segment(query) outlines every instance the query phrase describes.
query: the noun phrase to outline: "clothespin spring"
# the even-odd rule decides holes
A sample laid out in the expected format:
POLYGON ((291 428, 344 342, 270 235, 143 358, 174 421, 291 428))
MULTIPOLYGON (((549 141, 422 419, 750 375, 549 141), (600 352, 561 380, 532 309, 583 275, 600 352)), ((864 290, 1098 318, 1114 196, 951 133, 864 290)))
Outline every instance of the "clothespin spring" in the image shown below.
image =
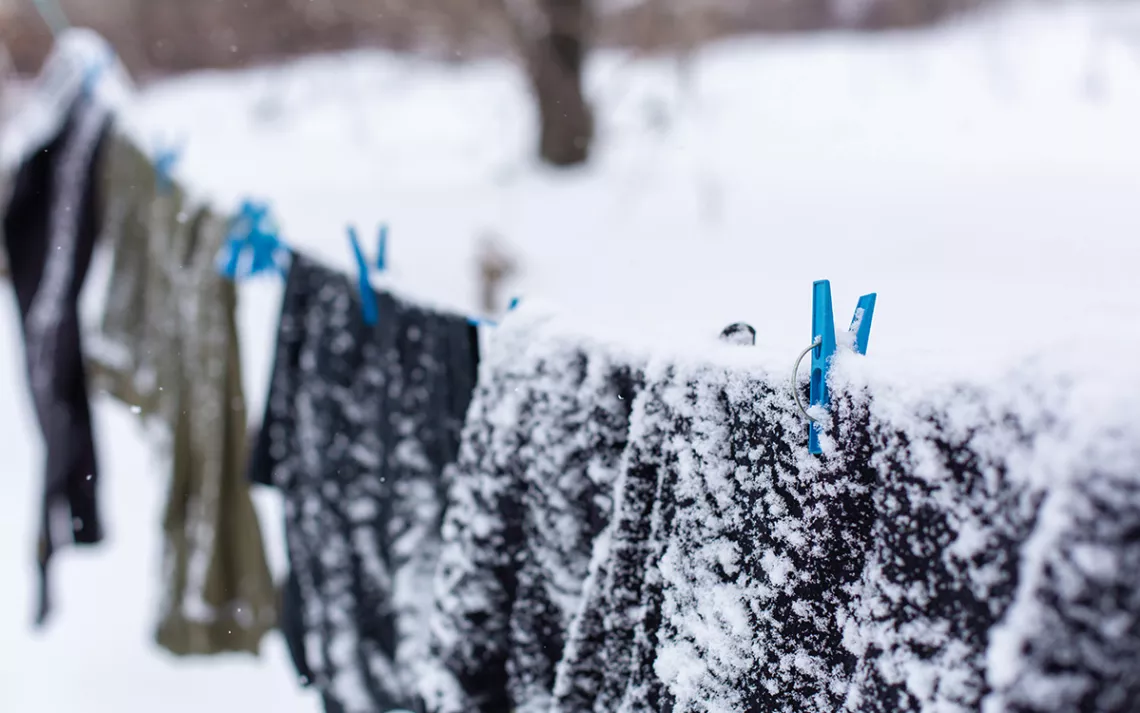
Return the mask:
POLYGON ((792 392, 797 406, 807 420, 816 424, 818 420, 811 416, 807 409, 803 404, 799 386, 798 376, 801 364, 805 357, 822 344, 822 337, 816 337, 812 344, 801 352, 794 364, 791 383, 792 392))

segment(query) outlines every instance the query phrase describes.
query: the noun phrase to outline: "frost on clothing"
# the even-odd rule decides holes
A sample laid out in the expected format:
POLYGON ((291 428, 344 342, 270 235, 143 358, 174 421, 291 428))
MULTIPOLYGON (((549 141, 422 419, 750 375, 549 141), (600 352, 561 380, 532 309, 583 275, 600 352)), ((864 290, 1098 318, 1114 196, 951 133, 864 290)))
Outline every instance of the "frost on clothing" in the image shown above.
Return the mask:
POLYGON ((115 135, 109 143, 103 182, 106 240, 115 248, 102 326, 92 353, 92 368, 98 384, 160 425, 170 463, 170 490, 164 515, 163 588, 158 643, 175 654, 209 654, 236 651, 257 652, 262 636, 277 623, 276 595, 263 548, 261 532, 245 475, 247 462, 246 419, 235 318, 236 293, 233 284, 216 273, 215 258, 227 232, 226 219, 190 203, 179 186, 159 186, 151 161, 125 136, 115 135))
POLYGON ((109 122, 107 109, 95 102, 79 97, 68 111, 60 132, 41 149, 31 152, 13 177, 6 207, 1 205, 9 271, 22 317, 28 375, 35 411, 45 443, 44 485, 37 559, 41 576, 37 621, 42 623, 50 611, 47 565, 57 547, 69 542, 88 545, 100 542, 103 535, 96 499, 97 472, 86 377, 81 347, 78 300, 89 266, 97 233, 98 210, 94 177, 109 122))
POLYGON ((639 369, 596 350, 588 354, 569 342, 549 339, 540 323, 513 319, 495 330, 493 349, 484 364, 479 388, 469 413, 460 459, 449 479, 449 500, 436 593, 437 609, 432 620, 433 656, 440 666, 422 685, 429 708, 436 711, 549 711, 555 672, 572 621, 578 610, 593 542, 610 517, 612 485, 626 440, 629 408, 640 381, 639 369))
POLYGON ((1038 713, 1053 711, 1103 711, 1112 713, 1136 711, 1140 701, 1140 437, 1134 432, 1108 432, 1080 453, 1079 471, 1050 489, 1038 512, 1038 525, 1022 548, 1018 586, 1011 605, 992 634, 987 670, 992 691, 984 701, 984 710, 1038 713))
MULTIPOLYGON (((586 569, 559 569, 581 582, 561 627, 533 628, 535 581, 525 577, 533 545, 546 531, 527 523, 554 522, 576 488, 575 454, 587 411, 606 400, 584 386, 588 365, 608 352, 546 326, 502 329, 468 421, 447 524, 435 634, 443 667, 456 676, 436 678, 436 710, 539 710, 561 713, 895 712, 961 712, 1134 711, 1140 682, 1140 429, 1104 430, 1091 439, 1074 433, 1089 414, 1066 407, 1062 381, 1024 380, 939 389, 902 398, 885 383, 836 380, 823 458, 806 454, 806 429, 782 375, 713 355, 704 361, 655 359, 647 365, 632 408, 623 452, 609 476, 611 517, 593 540, 586 569), (1082 456, 1058 463, 1057 450, 1082 456), (555 658, 553 688, 544 675, 555 658)), ((559 561, 542 549, 537 561, 559 561)))
POLYGON ((559 711, 644 711, 837 710, 842 704, 853 657, 842 650, 841 635, 829 614, 844 596, 840 585, 857 575, 859 535, 869 518, 860 501, 865 473, 822 473, 800 468, 799 451, 792 446, 806 432, 779 380, 708 366, 656 363, 650 367, 646 388, 635 404, 629 444, 619 478, 614 521, 591 567, 591 587, 558 681, 559 711))
POLYGON ((419 709, 415 691, 427 656, 427 616, 431 603, 431 582, 438 554, 444 495, 443 470, 456 457, 463 420, 474 388, 478 358, 477 333, 464 317, 434 312, 378 292, 378 325, 364 323, 358 287, 347 277, 298 254, 293 257, 284 298, 269 399, 251 469, 254 479, 276 485, 285 495, 288 545, 301 611, 285 612, 304 634, 297 668, 308 673, 324 694, 327 710, 362 713, 400 708, 419 709))
POLYGON ((947 399, 917 404, 904 416, 885 399, 883 404, 850 397, 849 404, 862 400, 869 410, 875 478, 871 495, 875 519, 868 536, 863 573, 849 589, 855 597, 840 615, 847 648, 859 658, 847 704, 854 710, 879 711, 913 710, 976 711, 991 684, 986 678, 986 655, 993 628, 1009 606, 1019 575, 1020 552, 1035 523, 1039 497, 1010 466, 1029 457, 1036 438, 1056 437, 1037 413, 1011 411, 979 389, 957 388, 947 399))

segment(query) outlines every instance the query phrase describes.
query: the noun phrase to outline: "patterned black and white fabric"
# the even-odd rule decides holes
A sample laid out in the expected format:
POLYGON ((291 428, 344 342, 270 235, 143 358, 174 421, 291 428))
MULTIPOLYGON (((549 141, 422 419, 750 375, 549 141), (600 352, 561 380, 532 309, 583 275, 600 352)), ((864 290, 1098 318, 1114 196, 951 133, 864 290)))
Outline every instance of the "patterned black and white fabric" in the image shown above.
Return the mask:
POLYGON ((611 509, 593 540, 572 615, 544 643, 555 677, 516 678, 529 654, 536 630, 511 625, 534 608, 524 571, 540 511, 566 512, 568 500, 586 501, 548 445, 574 443, 594 393, 583 389, 580 365, 614 352, 562 333, 550 322, 538 328, 523 321, 501 327, 503 358, 491 357, 466 427, 456 501, 449 523, 435 632, 455 690, 436 710, 535 710, 570 713, 786 711, 1018 711, 1134 711, 1140 686, 1140 535, 1140 419, 1128 417, 1126 399, 1118 425, 1097 427, 1090 411, 1068 405, 1065 380, 1026 376, 991 385, 949 386, 903 393, 836 363, 831 421, 819 459, 806 453, 806 428, 783 378, 741 352, 709 350, 706 358, 631 361, 642 374, 612 484, 611 509), (537 490, 544 496, 528 504, 526 493, 537 490))
POLYGON ((443 470, 456 456, 461 428, 474 386, 478 359, 477 333, 465 318, 421 308, 378 292, 379 324, 365 325, 356 286, 345 276, 298 254, 293 257, 284 298, 271 388, 260 437, 251 467, 254 479, 274 484, 285 494, 287 535, 295 588, 289 601, 299 601, 301 611, 286 612, 304 638, 295 649, 300 667, 322 691, 329 711, 364 713, 400 708, 419 709, 416 690, 428 652, 427 624, 444 502, 443 470))

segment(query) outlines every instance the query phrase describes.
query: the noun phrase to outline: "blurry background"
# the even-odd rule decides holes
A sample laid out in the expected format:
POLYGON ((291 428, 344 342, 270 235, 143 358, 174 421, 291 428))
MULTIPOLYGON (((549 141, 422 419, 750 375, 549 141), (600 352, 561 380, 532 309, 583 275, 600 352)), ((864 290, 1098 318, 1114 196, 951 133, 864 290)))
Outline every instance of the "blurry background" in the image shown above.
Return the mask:
MULTIPOLYGON (((568 85, 566 75, 579 75, 586 47, 622 47, 641 53, 687 53, 714 39, 750 33, 791 33, 843 28, 878 30, 929 25, 988 0, 201 0, 50 0, 60 5, 73 24, 95 28, 112 42, 129 69, 140 79, 151 79, 174 72, 210 68, 228 68, 260 64, 314 52, 368 47, 426 56, 453 62, 513 54, 524 61, 546 123, 541 146, 544 157, 558 165, 583 161, 588 153, 589 120, 575 81, 568 85)), ((51 34, 29 0, 0 0, 0 42, 7 44, 16 70, 26 72, 36 69, 50 47, 51 34)))
MULTIPOLYGON (((537 9, 557 11, 585 4, 596 15, 588 32, 591 43, 654 50, 682 47, 719 37, 757 32, 798 32, 837 28, 880 29, 922 26, 993 0, 200 0, 60 0, 72 23, 95 28, 112 41, 131 70, 142 75, 215 67, 234 67, 322 50, 374 47, 453 58, 503 52, 510 44, 510 23, 537 9)), ((0 0, 0 16, 5 17, 0 37, 8 45, 18 67, 33 70, 49 48, 50 36, 29 0, 0 0)))

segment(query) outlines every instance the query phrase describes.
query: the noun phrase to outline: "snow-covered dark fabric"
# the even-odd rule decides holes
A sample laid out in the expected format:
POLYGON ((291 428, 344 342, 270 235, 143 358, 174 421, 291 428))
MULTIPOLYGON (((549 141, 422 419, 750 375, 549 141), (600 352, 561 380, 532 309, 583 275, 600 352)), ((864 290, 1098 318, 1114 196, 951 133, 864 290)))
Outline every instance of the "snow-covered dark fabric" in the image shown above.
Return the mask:
MULTIPOLYGON (((648 373, 645 392, 636 399, 631 420, 628 449, 623 456, 615 489, 615 503, 610 525, 596 541, 581 609, 574 623, 555 684, 555 711, 618 711, 624 692, 645 683, 639 662, 635 660, 635 647, 648 643, 637 639, 653 627, 640 626, 660 594, 656 570, 648 571, 659 552, 654 547, 662 513, 658 508, 663 466, 672 456, 670 446, 677 445, 670 436, 685 427, 663 394, 673 375, 648 373)), ((638 690, 647 695, 658 693, 638 690)))
POLYGON ((466 430, 459 505, 480 513, 457 531, 467 559, 447 560, 438 595, 466 624, 448 633, 449 654, 463 663, 460 693, 492 690, 493 697, 463 700, 445 710, 538 710, 574 713, 781 711, 1008 711, 1133 711, 1140 684, 1140 438, 1109 432, 1088 453, 1059 465, 1055 453, 1082 447, 1073 427, 1083 412, 1066 408, 1053 385, 1040 390, 1032 383, 946 388, 916 399, 837 380, 823 458, 806 454, 806 428, 780 375, 735 360, 651 362, 633 405, 627 444, 613 481, 613 516, 597 536, 565 635, 546 638, 547 648, 562 643, 552 695, 515 696, 512 662, 531 642, 510 625, 532 607, 524 580, 531 508, 559 502, 557 481, 528 477, 543 472, 551 443, 573 443, 583 414, 572 411, 573 393, 584 403, 580 362, 590 363, 598 348, 536 332, 503 348, 516 358, 486 372, 466 430), (546 482, 543 497, 528 503, 527 493, 546 482), (481 639, 481 626, 490 620, 493 636, 481 639))
POLYGON ((100 103, 81 96, 75 100, 58 135, 29 156, 17 170, 3 214, 3 230, 10 274, 21 313, 29 382, 38 421, 44 437, 46 457, 38 555, 41 577, 37 622, 42 624, 49 612, 48 563, 56 549, 66 543, 90 545, 101 541, 103 533, 96 501, 97 472, 86 377, 81 346, 78 300, 89 266, 98 230, 98 200, 94 175, 109 124, 109 111, 100 103))
POLYGON ((251 473, 253 480, 272 483, 285 493, 288 548, 301 599, 305 663, 331 710, 364 713, 400 708, 419 709, 415 692, 427 654, 427 622, 444 500, 443 469, 456 458, 462 424, 475 382, 478 357, 477 334, 465 318, 415 306, 378 292, 379 323, 371 327, 364 322, 357 288, 347 277, 298 254, 293 257, 284 298, 270 393, 251 473))
MULTIPOLYGON (((877 711, 978 710, 985 690, 987 635, 1009 605, 1017 575, 1017 546, 1031 531, 1037 498, 1007 475, 991 443, 1016 444, 1033 431, 1006 412, 987 412, 983 404, 968 415, 976 430, 956 431, 933 411, 899 420, 879 416, 865 399, 837 393, 827 458, 807 459, 803 444, 805 429, 779 379, 758 371, 674 365, 651 368, 647 387, 635 407, 630 444, 619 483, 618 505, 607 548, 593 564, 591 592, 557 686, 561 711, 877 711)), ((971 396, 961 392, 955 397, 961 412, 971 396)), ((1004 451, 1012 459, 1025 452, 1024 445, 1004 451)))
POLYGON ((1132 712, 1140 709, 1140 439, 1135 431, 1110 431, 1078 453, 1075 471, 1049 488, 1037 515, 1037 526, 1021 548, 1017 591, 1000 624, 991 631, 987 664, 988 682, 993 691, 984 701, 985 712, 1037 713, 1064 711, 1132 712))
POLYGON ((433 656, 440 668, 423 682, 428 707, 436 711, 547 711, 550 706, 555 674, 568 631, 577 612, 595 538, 610 520, 612 487, 627 437, 629 410, 640 381, 640 368, 598 349, 587 352, 570 341, 544 336, 542 322, 515 316, 495 332, 465 429, 460 458, 450 477, 449 504, 436 592, 437 610, 432 620, 433 656))
POLYGON ((704 366, 661 364, 652 366, 645 391, 635 406, 629 446, 619 480, 617 513, 591 567, 591 586, 558 680, 558 711, 645 711, 834 710, 841 706, 852 657, 841 649, 841 635, 828 614, 843 597, 842 584, 859 574, 858 560, 850 558, 869 517, 860 500, 866 474, 852 468, 853 476, 801 467, 798 451, 790 445, 804 431, 786 393, 763 376, 704 366))
POLYGON ((859 581, 850 588, 854 597, 840 617, 847 647, 858 659, 849 695, 848 707, 862 711, 977 711, 987 690, 986 657, 991 630, 1010 605, 1017 582, 1021 547, 1034 528, 1040 495, 1011 470, 1011 464, 1029 456, 1035 437, 1049 437, 1047 425, 1025 423, 1033 414, 1006 410, 979 390, 958 389, 944 402, 920 404, 904 417, 871 403, 869 428, 875 445, 872 499, 874 514, 859 581))

